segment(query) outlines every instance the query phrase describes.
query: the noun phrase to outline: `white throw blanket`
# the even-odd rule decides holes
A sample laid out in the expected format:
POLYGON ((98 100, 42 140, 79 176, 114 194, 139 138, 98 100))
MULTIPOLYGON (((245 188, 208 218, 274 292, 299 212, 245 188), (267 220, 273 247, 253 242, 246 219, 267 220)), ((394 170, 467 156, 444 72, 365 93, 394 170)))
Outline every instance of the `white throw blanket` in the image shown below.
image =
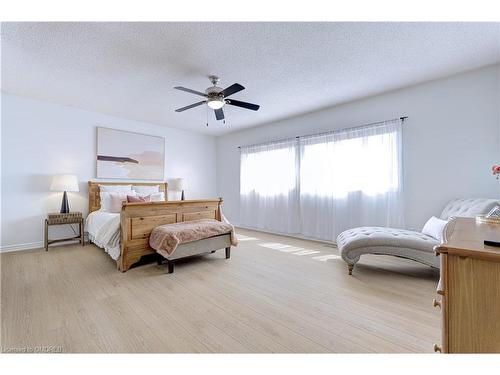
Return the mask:
POLYGON ((110 255, 112 259, 117 260, 120 256, 120 213, 111 213, 99 211, 94 211, 88 215, 85 225, 85 229, 88 233, 89 240, 106 251, 110 255))

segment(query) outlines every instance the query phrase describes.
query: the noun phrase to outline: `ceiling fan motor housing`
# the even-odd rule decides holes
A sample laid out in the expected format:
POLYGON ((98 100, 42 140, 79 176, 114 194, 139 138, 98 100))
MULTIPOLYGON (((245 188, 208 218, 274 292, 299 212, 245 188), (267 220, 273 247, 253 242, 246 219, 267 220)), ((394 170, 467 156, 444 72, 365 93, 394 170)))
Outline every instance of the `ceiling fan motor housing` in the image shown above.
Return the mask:
POLYGON ((217 86, 214 86, 207 88, 205 91, 206 94, 210 96, 219 96, 219 94, 222 90, 223 92, 223 88, 217 86))
POLYGON ((225 102, 222 94, 220 94, 223 89, 219 87, 215 86, 206 89, 205 92, 208 96, 207 101, 207 103, 211 108, 216 109, 222 108, 224 106, 225 102))

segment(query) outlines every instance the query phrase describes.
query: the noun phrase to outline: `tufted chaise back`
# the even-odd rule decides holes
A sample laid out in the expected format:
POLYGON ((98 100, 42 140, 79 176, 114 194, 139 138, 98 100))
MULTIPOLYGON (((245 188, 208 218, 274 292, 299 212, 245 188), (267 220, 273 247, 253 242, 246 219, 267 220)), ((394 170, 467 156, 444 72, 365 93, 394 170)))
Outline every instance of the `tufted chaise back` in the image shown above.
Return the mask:
POLYGON ((500 205, 500 200, 491 199, 477 198, 467 199, 462 198, 458 199, 455 199, 449 202, 444 209, 441 214, 440 219, 447 220, 452 217, 474 217, 475 215, 488 213, 496 205, 500 205))

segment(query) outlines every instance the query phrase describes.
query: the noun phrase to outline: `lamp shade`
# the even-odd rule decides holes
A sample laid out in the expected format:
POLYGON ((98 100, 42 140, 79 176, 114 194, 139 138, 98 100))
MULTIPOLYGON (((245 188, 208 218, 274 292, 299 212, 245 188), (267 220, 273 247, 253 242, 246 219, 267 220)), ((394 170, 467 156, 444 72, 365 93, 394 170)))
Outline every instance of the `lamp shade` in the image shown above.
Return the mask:
POLYGON ((169 186, 172 191, 181 191, 183 190, 185 186, 185 182, 183 178, 174 178, 169 186))
POLYGON ((56 175, 53 177, 50 189, 52 191, 61 191, 78 192, 79 190, 77 176, 70 174, 63 174, 59 175, 56 175))

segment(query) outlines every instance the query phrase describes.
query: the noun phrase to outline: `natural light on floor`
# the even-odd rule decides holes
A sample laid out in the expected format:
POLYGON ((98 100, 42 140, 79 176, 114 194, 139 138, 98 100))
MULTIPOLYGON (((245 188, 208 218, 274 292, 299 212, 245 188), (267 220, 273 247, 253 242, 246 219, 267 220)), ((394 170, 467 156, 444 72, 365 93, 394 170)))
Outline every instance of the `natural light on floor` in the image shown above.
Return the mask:
MULTIPOLYGON (((330 254, 324 254, 319 250, 308 249, 300 247, 294 246, 289 245, 277 242, 264 242, 256 244, 261 247, 278 251, 283 253, 287 253, 299 256, 317 255, 311 258, 311 259, 324 262, 330 260, 335 260, 340 259, 340 255, 330 254)), ((259 238, 251 238, 257 240, 259 238)), ((246 236, 243 236, 244 241, 246 236)), ((237 236, 240 238, 241 234, 237 236)))
POLYGON ((238 241, 251 241, 258 240, 257 238, 243 235, 239 234, 237 234, 237 237, 238 241))

